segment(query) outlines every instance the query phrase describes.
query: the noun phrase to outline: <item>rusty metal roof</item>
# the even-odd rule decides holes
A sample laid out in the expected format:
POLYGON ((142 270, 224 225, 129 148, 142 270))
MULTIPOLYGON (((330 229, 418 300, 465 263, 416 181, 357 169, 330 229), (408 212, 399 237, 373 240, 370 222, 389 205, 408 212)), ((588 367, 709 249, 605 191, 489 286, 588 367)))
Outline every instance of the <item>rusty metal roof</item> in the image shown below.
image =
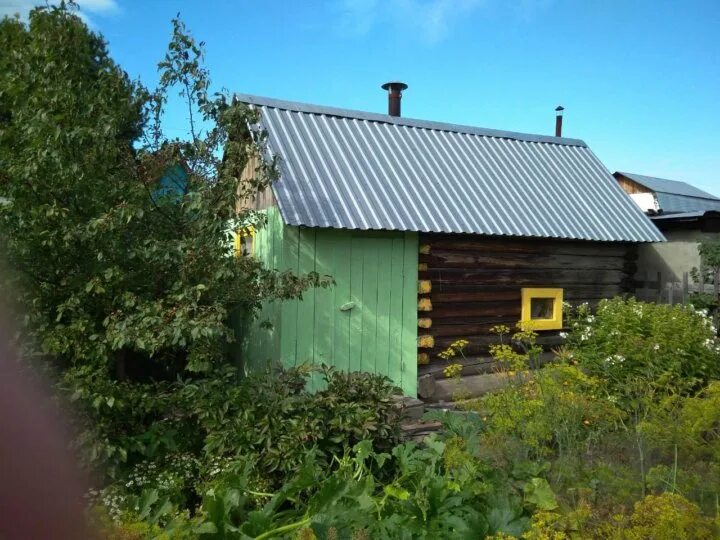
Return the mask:
POLYGON ((290 102, 239 94, 237 100, 259 107, 264 128, 268 131, 270 150, 281 157, 280 178, 272 186, 283 220, 291 225, 369 230, 396 230, 640 242, 665 240, 656 228, 619 186, 607 170, 582 140, 492 130, 290 102))

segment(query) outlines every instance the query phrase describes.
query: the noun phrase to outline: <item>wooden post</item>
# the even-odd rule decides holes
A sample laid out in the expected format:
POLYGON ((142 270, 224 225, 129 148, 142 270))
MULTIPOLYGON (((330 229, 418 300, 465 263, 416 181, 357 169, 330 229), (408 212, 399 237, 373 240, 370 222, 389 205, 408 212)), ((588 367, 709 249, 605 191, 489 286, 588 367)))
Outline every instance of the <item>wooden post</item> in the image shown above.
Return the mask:
POLYGON ((658 303, 662 303, 662 295, 663 291, 662 280, 662 273, 658 271, 657 276, 657 298, 656 302, 658 303))
POLYGON ((714 273, 714 295, 716 300, 720 299, 720 269, 716 269, 714 273))
POLYGON ((685 304, 687 303, 689 296, 689 274, 687 271, 683 273, 682 290, 682 303, 685 304))
POLYGON ((674 293, 674 282, 669 282, 667 283, 668 297, 668 303, 669 305, 673 305, 674 297, 673 299, 674 293))
POLYGON ((705 274, 706 270, 701 260, 699 271, 699 282, 698 286, 699 288, 698 292, 700 293, 704 293, 705 291, 705 274))
POLYGON ((642 276, 642 283, 641 292, 636 291, 636 294, 640 300, 645 301, 649 300, 650 296, 649 291, 649 275, 647 270, 644 270, 642 276))

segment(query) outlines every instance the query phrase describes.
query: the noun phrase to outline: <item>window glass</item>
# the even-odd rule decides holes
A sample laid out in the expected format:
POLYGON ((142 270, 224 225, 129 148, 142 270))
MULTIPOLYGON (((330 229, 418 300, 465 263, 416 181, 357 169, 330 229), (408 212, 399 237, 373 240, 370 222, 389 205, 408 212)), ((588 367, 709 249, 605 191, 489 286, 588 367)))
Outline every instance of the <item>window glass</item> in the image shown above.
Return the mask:
POLYGON ((552 319, 554 311, 554 298, 539 298, 531 298, 531 319, 552 319))

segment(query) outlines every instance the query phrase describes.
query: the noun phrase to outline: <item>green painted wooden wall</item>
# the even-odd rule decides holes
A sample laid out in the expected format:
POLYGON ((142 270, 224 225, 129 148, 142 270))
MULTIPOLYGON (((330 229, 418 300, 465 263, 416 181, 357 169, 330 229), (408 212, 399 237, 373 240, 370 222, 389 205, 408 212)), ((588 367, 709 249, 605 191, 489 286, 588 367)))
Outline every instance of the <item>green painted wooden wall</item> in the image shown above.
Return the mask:
MULTIPOLYGON (((270 361, 280 360, 288 366, 306 363, 332 365, 339 369, 353 371, 360 370, 387 375, 408 395, 416 395, 417 373, 417 288, 418 242, 416 233, 305 228, 284 225, 276 207, 267 209, 267 226, 258 230, 254 241, 254 254, 269 268, 292 271, 301 274, 313 271, 334 277, 335 285, 331 287, 311 289, 304 293, 302 300, 266 303, 257 319, 244 330, 242 353, 244 365, 251 369, 263 368, 270 361), (269 322, 273 327, 264 329, 263 321, 269 322)), ((320 387, 316 377, 311 383, 314 388, 320 387)))

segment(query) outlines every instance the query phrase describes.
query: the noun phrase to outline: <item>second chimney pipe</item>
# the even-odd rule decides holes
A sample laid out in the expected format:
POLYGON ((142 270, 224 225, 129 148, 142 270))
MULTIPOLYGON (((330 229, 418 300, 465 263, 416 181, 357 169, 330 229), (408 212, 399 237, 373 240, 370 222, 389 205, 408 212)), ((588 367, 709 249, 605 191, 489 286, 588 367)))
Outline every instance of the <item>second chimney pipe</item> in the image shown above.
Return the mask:
POLYGON ((383 84, 381 88, 388 91, 388 115, 396 117, 401 117, 401 100, 403 91, 408 88, 408 85, 401 82, 394 81, 383 84))
POLYGON ((562 137, 562 132, 563 114, 564 108, 560 104, 556 109, 556 118, 555 137, 562 137))

